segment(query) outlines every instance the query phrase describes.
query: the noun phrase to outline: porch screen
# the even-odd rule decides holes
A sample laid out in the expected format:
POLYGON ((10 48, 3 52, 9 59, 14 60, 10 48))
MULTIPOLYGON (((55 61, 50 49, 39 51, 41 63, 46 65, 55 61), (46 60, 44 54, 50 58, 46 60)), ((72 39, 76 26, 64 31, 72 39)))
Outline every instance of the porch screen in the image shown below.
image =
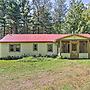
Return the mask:
POLYGON ((69 41, 63 41, 62 44, 62 53, 70 53, 70 45, 69 41))
POLYGON ((87 41, 80 41, 79 50, 80 53, 87 53, 87 41))

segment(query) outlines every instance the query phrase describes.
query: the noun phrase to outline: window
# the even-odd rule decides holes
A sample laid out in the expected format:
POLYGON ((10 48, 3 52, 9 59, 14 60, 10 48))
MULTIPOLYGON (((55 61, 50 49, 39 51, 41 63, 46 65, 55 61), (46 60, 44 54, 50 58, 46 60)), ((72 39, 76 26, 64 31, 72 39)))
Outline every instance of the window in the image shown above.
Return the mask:
POLYGON ((33 51, 38 51, 38 44, 33 44, 33 51))
POLYGON ((53 52, 53 44, 48 44, 47 47, 48 52, 53 52))
POLYGON ((9 51, 14 52, 14 45, 9 45, 9 51))
POLYGON ((69 53, 70 51, 70 45, 69 41, 63 41, 62 44, 62 53, 69 53))
POLYGON ((79 50, 80 53, 87 53, 87 41, 80 41, 79 50))
POLYGON ((10 44, 9 47, 9 51, 12 52, 20 52, 20 44, 10 44))
POLYGON ((20 52, 20 45, 16 45, 16 47, 15 47, 17 52, 20 52))

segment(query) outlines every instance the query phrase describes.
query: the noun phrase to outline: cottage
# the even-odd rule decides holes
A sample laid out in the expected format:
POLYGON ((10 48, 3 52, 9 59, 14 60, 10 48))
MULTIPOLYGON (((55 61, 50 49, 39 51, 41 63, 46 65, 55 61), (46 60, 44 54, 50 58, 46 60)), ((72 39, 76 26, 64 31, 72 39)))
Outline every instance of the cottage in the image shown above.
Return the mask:
POLYGON ((36 55, 36 56, 40 55, 44 56, 49 55, 57 55, 68 58, 90 58, 90 34, 9 34, 4 37, 4 38, 0 40, 0 58, 11 56, 21 56, 25 54, 26 55, 36 55))

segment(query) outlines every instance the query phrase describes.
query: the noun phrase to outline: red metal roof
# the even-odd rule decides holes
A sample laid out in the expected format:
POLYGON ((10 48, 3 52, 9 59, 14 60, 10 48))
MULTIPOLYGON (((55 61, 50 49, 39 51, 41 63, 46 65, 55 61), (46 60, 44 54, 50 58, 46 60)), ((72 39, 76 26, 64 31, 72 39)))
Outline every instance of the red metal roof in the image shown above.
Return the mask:
MULTIPOLYGON (((70 34, 10 34, 6 35, 2 40, 1 38, 0 42, 53 42, 57 40, 58 39, 59 39, 63 38, 67 36, 70 36, 70 34)), ((90 38, 90 34, 78 34, 79 36, 83 36, 87 38, 90 38)))
POLYGON ((90 34, 79 34, 77 35, 83 36, 87 38, 90 38, 90 34))

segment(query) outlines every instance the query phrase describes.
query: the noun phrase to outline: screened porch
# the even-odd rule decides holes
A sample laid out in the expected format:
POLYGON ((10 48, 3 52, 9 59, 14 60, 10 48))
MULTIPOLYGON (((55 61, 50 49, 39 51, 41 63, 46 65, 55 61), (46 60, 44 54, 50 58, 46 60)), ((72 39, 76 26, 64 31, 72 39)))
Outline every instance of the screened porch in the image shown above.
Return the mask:
POLYGON ((70 40, 72 41, 61 41, 60 52, 62 56, 69 58, 87 58, 88 56, 88 41, 83 41, 77 40, 79 41, 75 40, 70 40))

